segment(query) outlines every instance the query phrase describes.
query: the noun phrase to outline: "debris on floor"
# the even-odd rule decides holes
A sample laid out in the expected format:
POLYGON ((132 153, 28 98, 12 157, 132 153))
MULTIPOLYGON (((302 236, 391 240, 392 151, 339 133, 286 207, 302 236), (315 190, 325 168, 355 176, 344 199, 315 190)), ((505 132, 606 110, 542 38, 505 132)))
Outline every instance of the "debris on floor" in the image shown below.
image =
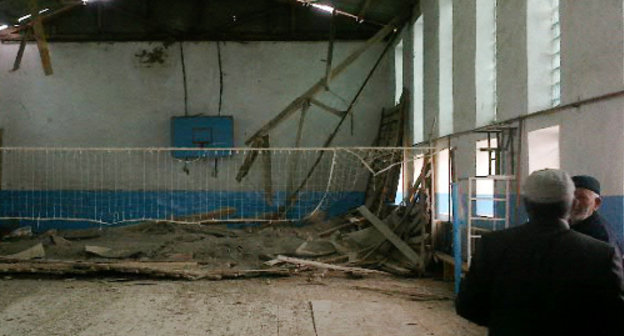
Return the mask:
MULTIPOLYGON (((323 212, 314 212, 302 226, 285 226, 280 223, 266 223, 262 225, 233 229, 224 224, 187 224, 167 222, 145 222, 128 226, 108 227, 104 226, 81 230, 50 230, 36 236, 28 226, 14 230, 0 242, 0 273, 9 274, 16 273, 77 274, 110 273, 135 274, 147 276, 189 279, 221 279, 265 275, 288 275, 306 271, 313 272, 332 271, 354 276, 390 273, 403 276, 417 276, 423 274, 431 257, 429 199, 430 164, 426 158, 422 172, 401 206, 377 206, 375 214, 363 205, 341 216, 325 220, 323 212)), ((224 209, 217 212, 188 217, 202 220, 217 217, 234 209, 224 209)))

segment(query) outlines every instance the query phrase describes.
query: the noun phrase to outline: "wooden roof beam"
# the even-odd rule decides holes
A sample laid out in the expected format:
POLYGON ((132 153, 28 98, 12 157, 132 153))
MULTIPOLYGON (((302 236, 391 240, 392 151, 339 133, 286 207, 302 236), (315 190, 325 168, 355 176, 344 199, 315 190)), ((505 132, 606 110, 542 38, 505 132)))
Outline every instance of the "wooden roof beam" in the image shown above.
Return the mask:
MULTIPOLYGON (((311 99, 321 91, 325 86, 326 78, 324 77, 318 81, 309 89, 301 95, 293 100, 290 104, 275 117, 268 122, 249 138, 245 142, 248 146, 258 138, 262 137, 289 117, 301 107, 302 102, 311 99)), ((373 45, 383 40, 385 37, 396 29, 396 26, 402 22, 402 17, 397 17, 381 29, 363 45, 346 58, 332 70, 329 76, 330 80, 340 75, 360 56, 373 45)))
MULTIPOLYGON (((33 18, 27 22, 16 27, 10 27, 1 31, 0 32, 0 40, 11 39, 15 39, 16 35, 21 31, 28 29, 33 28, 35 21, 35 16, 33 12, 33 18)), ((45 14, 41 14, 37 13, 42 23, 69 11, 83 4, 83 1, 74 1, 76 2, 71 2, 64 6, 56 10, 47 12, 45 14)))

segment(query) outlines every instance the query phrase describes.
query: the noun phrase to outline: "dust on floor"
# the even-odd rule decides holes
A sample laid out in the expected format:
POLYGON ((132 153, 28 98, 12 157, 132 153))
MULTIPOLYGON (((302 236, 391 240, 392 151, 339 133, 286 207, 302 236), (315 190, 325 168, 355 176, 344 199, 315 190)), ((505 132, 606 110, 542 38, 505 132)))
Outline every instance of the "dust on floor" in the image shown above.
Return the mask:
POLYGON ((23 238, 0 242, 0 256, 17 253, 41 242, 45 248, 45 260, 110 260, 87 253, 86 246, 94 246, 107 248, 125 255, 134 260, 149 261, 184 261, 191 260, 199 262, 207 268, 224 269, 224 268, 241 269, 257 268, 265 261, 279 254, 292 255, 299 246, 313 235, 321 226, 311 226, 299 228, 274 226, 263 228, 249 228, 242 230, 228 230, 225 226, 179 225, 163 222, 152 223, 149 222, 130 226, 83 230, 66 231, 46 233, 23 238), (59 244, 56 239, 62 236, 63 243, 59 244))
POLYGON ((400 279, 392 277, 376 276, 355 280, 342 277, 298 277, 284 278, 260 278, 243 280, 201 281, 192 282, 110 278, 43 280, 3 278, 0 282, 0 336, 39 335, 150 335, 296 335, 309 336, 377 335, 485 335, 486 330, 455 315, 451 299, 451 284, 427 279, 400 279), (430 294, 421 296, 417 293, 430 294))

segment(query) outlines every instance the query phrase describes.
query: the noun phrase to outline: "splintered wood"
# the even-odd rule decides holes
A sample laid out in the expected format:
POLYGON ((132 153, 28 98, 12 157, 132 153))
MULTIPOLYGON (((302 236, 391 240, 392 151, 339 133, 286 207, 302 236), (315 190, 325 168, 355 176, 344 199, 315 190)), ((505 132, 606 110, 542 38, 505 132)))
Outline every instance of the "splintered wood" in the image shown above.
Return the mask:
POLYGON ((337 222, 333 229, 323 231, 318 235, 322 237, 331 234, 330 238, 335 246, 338 253, 349 257, 341 266, 362 267, 381 270, 398 275, 422 274, 431 258, 430 199, 429 192, 431 184, 431 165, 428 157, 424 157, 421 173, 412 187, 403 205, 396 207, 382 216, 376 216, 366 206, 362 206, 344 216, 342 222, 337 222))

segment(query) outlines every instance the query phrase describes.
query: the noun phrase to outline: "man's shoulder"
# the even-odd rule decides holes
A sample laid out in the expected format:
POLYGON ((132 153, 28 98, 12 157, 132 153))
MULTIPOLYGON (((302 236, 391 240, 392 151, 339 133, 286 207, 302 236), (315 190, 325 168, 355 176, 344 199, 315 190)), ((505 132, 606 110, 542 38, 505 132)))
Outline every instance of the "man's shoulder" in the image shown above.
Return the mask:
POLYGON ((482 236, 482 240, 487 243, 492 242, 495 244, 499 242, 517 241, 523 237, 528 237, 532 235, 531 231, 531 227, 526 224, 521 225, 501 230, 492 231, 487 233, 482 236))
POLYGON ((614 252, 615 247, 608 243, 585 234, 573 230, 569 230, 562 238, 562 244, 569 246, 571 251, 574 251, 584 255, 594 255, 611 256, 614 252))
MULTIPOLYGON (((597 252, 601 251, 608 254, 612 249, 611 245, 603 241, 594 238, 586 234, 565 228, 550 229, 550 233, 559 237, 560 244, 567 245, 575 250, 588 252, 591 251, 597 252)), ((540 238, 544 230, 540 228, 538 224, 525 223, 521 225, 506 229, 491 232, 483 236, 484 241, 491 242, 494 244, 500 243, 515 242, 521 243, 527 240, 532 241, 540 238)))

